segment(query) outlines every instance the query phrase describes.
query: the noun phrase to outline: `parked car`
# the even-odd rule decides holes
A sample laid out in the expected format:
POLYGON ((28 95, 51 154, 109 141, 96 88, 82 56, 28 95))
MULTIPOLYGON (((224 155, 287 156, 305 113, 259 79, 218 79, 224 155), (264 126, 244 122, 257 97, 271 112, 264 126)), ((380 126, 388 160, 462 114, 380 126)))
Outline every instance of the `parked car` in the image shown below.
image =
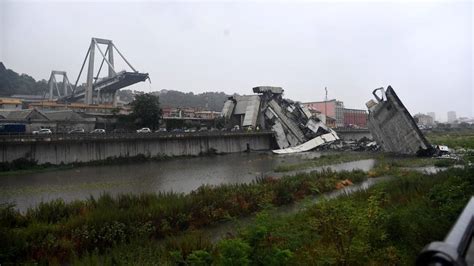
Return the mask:
POLYGON ((106 133, 105 129, 95 129, 89 133, 96 134, 104 134, 106 133))
POLYGON ((167 129, 165 128, 159 128, 159 129, 154 132, 167 132, 167 129))
POLYGON ((41 129, 39 130, 31 132, 35 135, 42 134, 52 134, 52 131, 49 129, 41 129))
POLYGON ((240 126, 239 125, 235 125, 231 130, 232 131, 240 131, 240 126))
POLYGON ((209 129, 205 127, 201 127, 199 130, 199 132, 207 132, 208 130, 209 129))
POLYGON ((142 128, 136 131, 138 133, 149 133, 153 132, 149 129, 151 128, 142 128))

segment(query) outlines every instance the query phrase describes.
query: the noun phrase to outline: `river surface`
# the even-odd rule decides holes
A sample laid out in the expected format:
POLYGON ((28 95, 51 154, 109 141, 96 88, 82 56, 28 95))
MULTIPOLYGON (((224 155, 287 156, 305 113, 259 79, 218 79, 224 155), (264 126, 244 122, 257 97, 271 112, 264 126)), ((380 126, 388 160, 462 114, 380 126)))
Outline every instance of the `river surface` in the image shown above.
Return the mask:
MULTIPOLYGON (((249 183, 260 177, 271 175, 277 177, 294 174, 294 172, 276 173, 272 170, 281 164, 293 164, 306 160, 320 157, 323 153, 319 152, 313 152, 285 155, 276 155, 265 152, 253 153, 238 153, 225 155, 188 158, 179 158, 162 161, 157 161, 117 165, 80 167, 66 170, 45 171, 36 173, 19 174, 0 176, 0 203, 10 202, 16 204, 16 208, 22 211, 39 203, 61 198, 67 202, 78 199, 85 199, 91 196, 97 197, 104 193, 115 195, 119 193, 168 192, 188 193, 205 184, 216 185, 228 183, 249 183)), ((327 168, 337 171, 359 169, 366 171, 370 170, 374 165, 375 161, 370 159, 306 169, 303 171, 310 171, 327 168)))

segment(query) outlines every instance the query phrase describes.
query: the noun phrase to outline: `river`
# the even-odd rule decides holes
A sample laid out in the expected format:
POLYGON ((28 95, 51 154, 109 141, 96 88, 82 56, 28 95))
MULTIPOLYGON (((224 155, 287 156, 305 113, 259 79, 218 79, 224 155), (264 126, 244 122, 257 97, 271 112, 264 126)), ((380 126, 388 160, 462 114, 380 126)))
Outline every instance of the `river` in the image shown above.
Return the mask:
MULTIPOLYGON (((91 196, 96 197, 105 192, 114 195, 119 193, 168 192, 188 193, 204 184, 216 185, 228 183, 249 183, 261 176, 282 176, 282 173, 276 173, 272 170, 281 164, 291 164, 318 157, 326 153, 316 152, 310 152, 286 155, 275 155, 268 152, 256 152, 252 153, 239 153, 215 156, 210 156, 187 158, 178 158, 161 161, 153 161, 129 164, 79 167, 65 170, 43 171, 35 173, 5 175, 0 177, 0 203, 10 202, 15 204, 18 209, 22 211, 39 203, 61 198, 67 202, 78 199, 85 199, 91 196)), ((366 171, 371 170, 375 161, 370 159, 325 166, 323 168, 330 168, 336 171, 359 169, 366 171)), ((317 170, 323 167, 316 167, 305 171, 317 170)), ((291 175, 295 172, 288 172, 283 175, 291 175)))

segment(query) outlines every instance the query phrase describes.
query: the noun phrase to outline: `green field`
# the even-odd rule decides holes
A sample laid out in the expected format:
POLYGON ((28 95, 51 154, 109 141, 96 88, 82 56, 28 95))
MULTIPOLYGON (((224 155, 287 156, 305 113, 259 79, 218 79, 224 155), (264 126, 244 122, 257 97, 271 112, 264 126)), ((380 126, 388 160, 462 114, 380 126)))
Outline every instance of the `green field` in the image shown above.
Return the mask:
POLYGON ((474 149, 474 129, 465 129, 461 130, 444 131, 438 132, 431 132, 426 134, 427 139, 434 145, 445 145, 451 148, 460 149, 460 148, 469 149, 474 149))

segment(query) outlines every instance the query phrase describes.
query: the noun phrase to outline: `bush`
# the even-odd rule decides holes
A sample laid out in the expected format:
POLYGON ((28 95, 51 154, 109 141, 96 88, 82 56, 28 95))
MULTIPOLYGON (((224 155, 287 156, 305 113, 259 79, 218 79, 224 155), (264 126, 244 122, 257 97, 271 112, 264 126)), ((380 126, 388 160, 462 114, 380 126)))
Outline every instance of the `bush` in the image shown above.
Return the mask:
POLYGON ((194 250, 187 258, 187 264, 193 266, 204 266, 211 265, 213 260, 211 255, 206 251, 202 250, 194 250))
POLYGON ((232 266, 243 265, 249 265, 250 263, 249 257, 249 253, 251 249, 249 245, 244 241, 240 239, 236 238, 237 239, 229 239, 220 241, 217 248, 218 248, 219 256, 218 261, 218 265, 232 266))

